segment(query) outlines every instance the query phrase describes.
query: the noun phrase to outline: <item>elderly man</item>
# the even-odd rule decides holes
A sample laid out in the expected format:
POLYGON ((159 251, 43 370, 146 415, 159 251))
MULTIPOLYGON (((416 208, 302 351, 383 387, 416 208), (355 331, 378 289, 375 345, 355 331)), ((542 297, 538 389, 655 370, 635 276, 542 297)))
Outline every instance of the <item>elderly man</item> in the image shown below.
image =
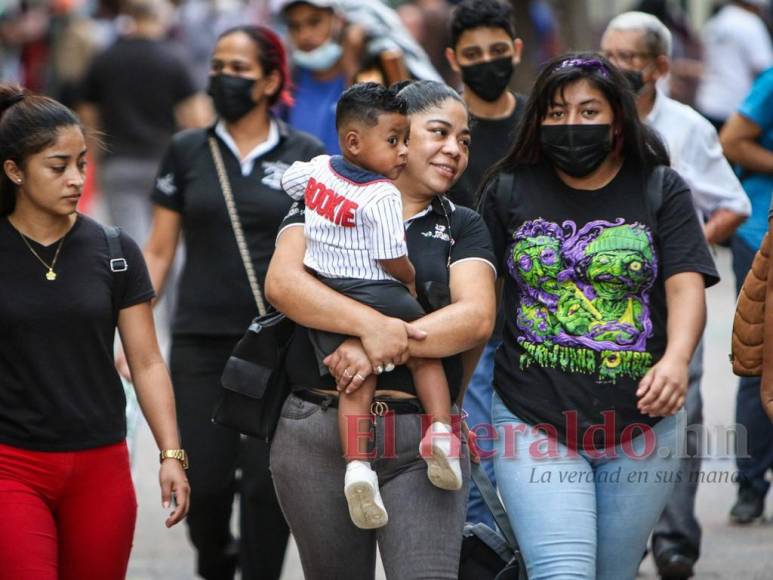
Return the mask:
MULTIPOLYGON (((750 213, 751 207, 749 200, 724 156, 714 127, 693 109, 671 99, 656 88, 656 82, 668 73, 671 47, 671 33, 655 16, 639 12, 629 12, 620 15, 610 22, 602 38, 602 53, 625 72, 637 96, 637 109, 640 117, 659 133, 668 148, 672 165, 682 176, 691 188, 696 209, 704 222, 704 231, 709 244, 727 240, 750 213)), ((693 427, 687 434, 686 456, 682 461, 680 482, 676 484, 673 495, 653 533, 653 552, 660 576, 667 579, 689 578, 699 554, 701 530, 694 513, 694 503, 701 461, 699 436, 700 430, 693 427)), ((690 367, 690 379, 686 407, 688 426, 702 425, 702 402, 700 392, 700 381, 702 373, 702 348, 698 348, 690 367)))

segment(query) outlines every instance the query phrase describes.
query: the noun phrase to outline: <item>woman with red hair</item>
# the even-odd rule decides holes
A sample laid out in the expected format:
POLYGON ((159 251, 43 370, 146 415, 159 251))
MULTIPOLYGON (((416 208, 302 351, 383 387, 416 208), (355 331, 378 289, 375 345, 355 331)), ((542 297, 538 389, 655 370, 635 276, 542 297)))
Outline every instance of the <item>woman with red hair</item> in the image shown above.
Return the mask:
POLYGON ((280 179, 285 169, 296 160, 307 160, 325 152, 318 141, 287 126, 270 111, 279 101, 289 105, 289 82, 285 50, 279 38, 266 27, 242 26, 225 31, 218 39, 211 59, 209 91, 219 118, 214 127, 184 131, 175 135, 160 168, 152 198, 155 205, 152 231, 144 252, 154 287, 160 296, 182 232, 187 247, 173 324, 170 364, 178 406, 178 418, 182 439, 191 458, 192 507, 188 521, 190 537, 198 552, 198 573, 206 579, 232 579, 238 562, 244 580, 279 578, 289 531, 276 500, 268 466, 268 446, 254 438, 242 441, 238 433, 211 423, 210 416, 219 396, 221 372, 233 348, 258 310, 264 279, 280 223, 289 210, 291 200, 282 190, 280 179), (231 508, 237 487, 240 494, 241 549, 235 550, 230 530, 231 508), (232 225, 234 211, 244 233, 237 245, 232 225), (229 181, 232 199, 228 209, 221 182, 229 181), (248 281, 242 256, 251 263, 255 276, 248 281), (236 469, 242 470, 239 483, 235 477, 236 469))

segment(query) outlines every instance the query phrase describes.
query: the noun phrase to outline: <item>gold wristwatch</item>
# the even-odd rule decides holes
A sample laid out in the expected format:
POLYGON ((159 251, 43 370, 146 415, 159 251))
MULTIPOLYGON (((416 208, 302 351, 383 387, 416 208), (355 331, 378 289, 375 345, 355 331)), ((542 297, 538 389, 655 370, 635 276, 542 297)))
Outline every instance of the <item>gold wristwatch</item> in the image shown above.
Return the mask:
POLYGON ((175 459, 181 462, 184 469, 187 470, 189 466, 186 452, 182 449, 166 449, 161 451, 160 452, 160 462, 163 462, 164 459, 170 458, 175 459))

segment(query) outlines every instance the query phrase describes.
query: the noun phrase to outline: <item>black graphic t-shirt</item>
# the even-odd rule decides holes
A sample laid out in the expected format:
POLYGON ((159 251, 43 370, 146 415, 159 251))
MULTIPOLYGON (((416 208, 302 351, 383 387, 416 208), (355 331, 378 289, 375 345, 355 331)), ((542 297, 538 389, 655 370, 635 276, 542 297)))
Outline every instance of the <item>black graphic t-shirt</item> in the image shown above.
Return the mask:
MULTIPOLYGON (((688 186, 674 170, 666 170, 661 206, 653 209, 645 193, 645 176, 628 162, 607 186, 597 190, 574 190, 563 183, 553 169, 545 164, 519 168, 510 192, 497 192, 495 181, 487 190, 481 207, 493 238, 500 273, 504 278, 505 341, 496 354, 495 389, 509 409, 518 417, 531 424, 547 423, 555 428, 546 430, 564 442, 583 444, 582 437, 589 426, 607 424, 617 444, 641 433, 628 426, 638 423, 653 425, 660 419, 644 416, 636 409, 638 382, 665 351, 667 314, 664 280, 683 272, 701 272, 708 287, 719 280, 694 208, 688 186)), ((602 429, 594 430, 595 447, 613 444, 602 439, 602 429)))

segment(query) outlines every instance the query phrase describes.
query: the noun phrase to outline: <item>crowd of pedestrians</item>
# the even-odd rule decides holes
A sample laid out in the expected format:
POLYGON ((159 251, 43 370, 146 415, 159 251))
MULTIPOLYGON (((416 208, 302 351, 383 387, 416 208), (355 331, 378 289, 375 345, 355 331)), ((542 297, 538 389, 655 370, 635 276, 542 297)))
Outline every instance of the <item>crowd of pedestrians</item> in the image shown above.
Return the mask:
MULTIPOLYGON (((719 280, 710 245, 730 246, 738 292, 768 229, 773 193, 773 53, 766 0, 727 1, 706 23, 700 41, 668 3, 647 1, 609 21, 593 51, 554 54, 557 42, 525 47, 511 6, 498 0, 463 0, 455 6, 426 1, 393 9, 377 1, 289 0, 244 3, 148 1, 24 3, 0 8, 0 35, 11 49, 0 54, 0 520, 0 580, 120 579, 127 573, 136 511, 126 439, 125 398, 120 376, 132 382, 160 452, 161 497, 171 526, 185 519, 202 579, 279 578, 290 533, 295 539, 306 579, 373 579, 377 549, 388 578, 458 578, 462 544, 471 525, 498 527, 470 473, 473 462, 497 489, 517 538, 528 578, 633 579, 648 549, 664 580, 689 579, 701 554, 701 527, 694 510, 700 472, 705 289, 719 280), (213 423, 223 368, 251 320, 270 305, 296 324, 282 364, 288 392, 270 444, 213 423), (544 57, 529 91, 512 91, 515 72, 527 53, 544 57), (86 216, 84 194, 99 191, 112 227, 86 216), (46 64, 62 46, 85 55, 79 67, 46 64), (171 341, 167 372, 155 327, 168 324, 171 341), (442 47, 419 31, 443 30, 442 47), (154 323, 153 306, 165 294, 167 306, 154 323), (238 501, 238 536, 231 532, 235 497, 238 501)), ((747 433, 748 448, 738 456, 738 497, 728 517, 741 526, 763 517, 773 459, 772 337, 761 376, 740 379, 735 420, 747 433)), ((552 21, 547 3, 533 1, 530 24, 552 21)), ((766 317, 764 333, 773 336, 773 317, 766 317)))

